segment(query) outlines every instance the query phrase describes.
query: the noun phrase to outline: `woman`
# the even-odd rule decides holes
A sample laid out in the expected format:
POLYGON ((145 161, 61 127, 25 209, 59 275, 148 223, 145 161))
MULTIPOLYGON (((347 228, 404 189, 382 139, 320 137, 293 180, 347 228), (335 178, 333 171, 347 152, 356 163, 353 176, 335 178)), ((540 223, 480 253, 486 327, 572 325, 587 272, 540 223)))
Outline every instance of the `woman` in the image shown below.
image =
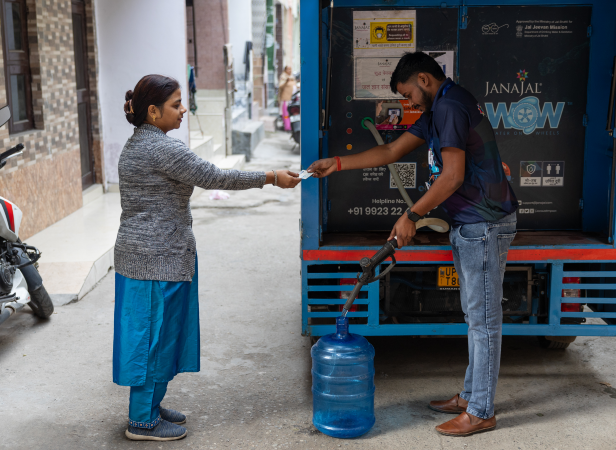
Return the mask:
POLYGON ((280 112, 283 119, 284 129, 286 131, 291 131, 291 124, 288 109, 288 102, 290 102, 296 85, 296 81, 292 74, 292 70, 290 66, 285 66, 284 70, 279 79, 279 92, 280 112))
POLYGON ((238 190, 263 187, 267 183, 287 189, 296 186, 300 180, 295 173, 285 170, 258 172, 223 171, 196 156, 182 141, 166 136, 169 131, 179 128, 186 110, 182 103, 180 87, 176 80, 158 75, 147 75, 140 80, 134 90, 126 93, 124 109, 127 121, 136 127, 133 135, 127 142, 119 159, 119 176, 122 210, 121 223, 115 247, 116 291, 114 331, 113 379, 116 384, 130 387, 129 425, 126 434, 129 439, 162 441, 180 439, 187 435, 187 429, 179 425, 187 420, 183 414, 160 406, 169 382, 178 373, 200 371, 200 363, 196 243, 192 228, 190 198, 194 188, 238 190))

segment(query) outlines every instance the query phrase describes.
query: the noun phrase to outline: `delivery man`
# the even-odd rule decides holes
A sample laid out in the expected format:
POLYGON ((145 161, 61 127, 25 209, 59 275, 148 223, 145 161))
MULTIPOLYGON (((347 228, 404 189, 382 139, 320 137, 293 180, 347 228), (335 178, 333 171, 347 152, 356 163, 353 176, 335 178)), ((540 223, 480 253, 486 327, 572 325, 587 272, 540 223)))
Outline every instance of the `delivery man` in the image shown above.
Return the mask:
POLYGON ((317 160, 307 169, 320 179, 337 171, 377 167, 395 162, 427 142, 430 174, 427 193, 397 220, 389 239, 397 238, 399 248, 409 245, 416 232, 415 223, 440 204, 453 221, 450 234, 454 263, 460 282, 461 301, 468 329, 469 364, 466 373, 463 391, 449 400, 430 402, 430 409, 459 416, 435 428, 444 435, 465 436, 495 428, 494 399, 500 364, 502 329, 502 285, 509 246, 515 236, 517 199, 505 175, 491 124, 472 94, 446 77, 441 67, 433 58, 422 52, 404 54, 391 77, 391 90, 402 95, 424 113, 412 127, 395 141, 354 155, 317 160))

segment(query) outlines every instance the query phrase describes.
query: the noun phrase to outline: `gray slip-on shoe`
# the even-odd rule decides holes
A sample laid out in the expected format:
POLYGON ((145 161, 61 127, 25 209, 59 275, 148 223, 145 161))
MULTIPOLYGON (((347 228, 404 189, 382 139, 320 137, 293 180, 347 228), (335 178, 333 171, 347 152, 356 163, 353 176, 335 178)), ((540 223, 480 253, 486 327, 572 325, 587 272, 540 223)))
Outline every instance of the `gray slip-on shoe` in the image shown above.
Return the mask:
POLYGON ((132 440, 153 441, 168 441, 182 439, 187 435, 187 429, 181 426, 172 423, 162 419, 156 426, 150 429, 146 428, 141 428, 135 427, 129 424, 128 428, 125 433, 127 437, 132 440))
POLYGON ((180 412, 170 409, 165 409, 160 406, 160 415, 162 419, 175 424, 178 425, 184 424, 186 421, 186 415, 180 412))

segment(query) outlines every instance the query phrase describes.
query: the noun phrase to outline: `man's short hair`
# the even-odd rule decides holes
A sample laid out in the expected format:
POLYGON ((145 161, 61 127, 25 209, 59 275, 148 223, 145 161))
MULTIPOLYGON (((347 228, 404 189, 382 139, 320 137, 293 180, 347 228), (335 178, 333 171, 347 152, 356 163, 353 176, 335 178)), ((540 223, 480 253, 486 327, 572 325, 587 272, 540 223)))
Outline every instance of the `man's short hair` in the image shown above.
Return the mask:
POLYGON ((445 79, 445 75, 439 63, 437 63, 435 59, 423 52, 417 52, 413 53, 405 53, 398 63, 392 75, 390 83, 390 88, 394 94, 398 93, 397 86, 400 83, 405 83, 410 79, 417 76, 421 72, 430 74, 440 81, 445 79))

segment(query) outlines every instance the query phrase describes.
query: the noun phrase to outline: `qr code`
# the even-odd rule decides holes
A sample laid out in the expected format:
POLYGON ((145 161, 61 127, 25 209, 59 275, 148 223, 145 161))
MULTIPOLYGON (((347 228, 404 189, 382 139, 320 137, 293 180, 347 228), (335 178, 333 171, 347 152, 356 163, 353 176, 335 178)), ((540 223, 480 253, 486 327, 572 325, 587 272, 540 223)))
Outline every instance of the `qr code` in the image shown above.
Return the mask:
MULTIPOLYGON (((395 163, 394 165, 398 172, 401 180, 405 188, 416 188, 416 163, 395 163)), ((390 172, 390 189, 396 189, 397 187, 393 177, 390 172)))

